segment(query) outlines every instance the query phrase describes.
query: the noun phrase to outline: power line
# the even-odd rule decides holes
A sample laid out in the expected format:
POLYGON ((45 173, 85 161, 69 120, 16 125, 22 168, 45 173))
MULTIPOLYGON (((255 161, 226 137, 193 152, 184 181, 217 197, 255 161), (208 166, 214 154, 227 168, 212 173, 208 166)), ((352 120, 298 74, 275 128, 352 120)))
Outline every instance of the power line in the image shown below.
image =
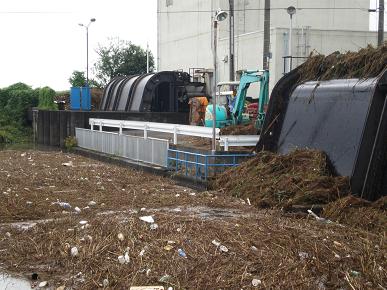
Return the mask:
POLYGON ((72 12, 55 11, 0 11, 0 14, 69 14, 72 12))
MULTIPOLYGON (((298 7, 297 10, 356 10, 368 12, 368 8, 352 7, 298 7)), ((184 13, 211 13, 216 12, 213 10, 181 10, 177 11, 157 11, 157 13, 162 14, 184 13)), ((245 9, 234 9, 234 12, 243 11, 263 11, 266 9, 262 8, 247 8, 245 9)), ((285 10, 288 8, 281 8, 277 7, 279 8, 272 8, 269 10, 285 10)), ((230 12, 230 10, 224 9, 223 10, 223 11, 230 12)))

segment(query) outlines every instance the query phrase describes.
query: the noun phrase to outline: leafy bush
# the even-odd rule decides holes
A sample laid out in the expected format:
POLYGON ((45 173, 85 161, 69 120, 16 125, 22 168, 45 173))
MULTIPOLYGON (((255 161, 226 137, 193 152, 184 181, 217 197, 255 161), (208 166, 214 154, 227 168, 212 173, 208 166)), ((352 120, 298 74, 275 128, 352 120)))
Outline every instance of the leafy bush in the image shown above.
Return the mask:
POLYGON ((78 145, 77 143, 77 139, 73 136, 67 136, 69 137, 65 138, 64 143, 65 148, 70 151, 78 145))
POLYGON ((27 123, 27 112, 30 107, 35 107, 38 103, 38 90, 34 90, 28 85, 21 83, 17 83, 0 90, 0 143, 9 143, 22 142, 27 140, 31 130, 26 127, 27 123))
POLYGON ((54 103, 54 98, 56 94, 56 92, 52 89, 46 86, 46 87, 41 88, 39 91, 39 103, 38 107, 39 109, 48 110, 58 110, 58 107, 56 103, 54 103))

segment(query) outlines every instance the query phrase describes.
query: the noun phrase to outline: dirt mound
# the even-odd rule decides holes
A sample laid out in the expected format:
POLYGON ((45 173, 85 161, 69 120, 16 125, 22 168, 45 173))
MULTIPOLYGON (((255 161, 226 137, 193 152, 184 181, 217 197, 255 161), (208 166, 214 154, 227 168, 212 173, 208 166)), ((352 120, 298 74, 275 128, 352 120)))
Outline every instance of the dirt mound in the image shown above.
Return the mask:
POLYGON ((354 78, 364 79, 378 76, 382 71, 386 69, 387 63, 387 41, 385 44, 376 48, 369 46, 361 49, 357 52, 347 52, 341 55, 339 52, 335 52, 327 56, 312 53, 309 58, 300 68, 300 79, 297 83, 313 80, 347 79, 354 78))
POLYGON ((381 198, 373 203, 351 195, 350 195, 329 204, 324 208, 323 215, 330 220, 360 228, 370 231, 383 232, 387 227, 387 217, 385 204, 387 200, 387 196, 381 198))
POLYGON ((223 128, 220 129, 220 134, 223 135, 255 135, 257 134, 257 130, 254 125, 254 123, 248 123, 250 124, 233 125, 227 126, 223 128))
POLYGON ((329 164, 327 157, 323 152, 315 150, 296 150, 288 155, 280 155, 263 151, 258 153, 257 156, 244 163, 239 166, 224 172, 213 181, 212 186, 214 188, 223 190, 227 193, 245 199, 249 198, 252 204, 262 207, 284 207, 294 205, 302 205, 325 204, 338 199, 349 194, 349 178, 333 176, 329 164))

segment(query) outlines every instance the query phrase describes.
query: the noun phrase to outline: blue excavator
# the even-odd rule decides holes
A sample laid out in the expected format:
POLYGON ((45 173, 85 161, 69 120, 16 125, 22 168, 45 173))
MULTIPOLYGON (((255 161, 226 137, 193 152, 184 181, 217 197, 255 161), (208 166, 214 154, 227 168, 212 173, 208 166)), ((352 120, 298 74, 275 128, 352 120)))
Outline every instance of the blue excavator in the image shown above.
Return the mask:
MULTIPOLYGON (((228 98, 228 109, 223 105, 216 105, 216 127, 220 128, 231 125, 245 124, 253 121, 245 113, 247 92, 251 83, 259 83, 260 85, 258 101, 258 105, 256 117, 255 126, 257 129, 261 129, 265 118, 265 109, 269 100, 268 96, 269 94, 268 86, 269 82, 269 70, 256 70, 254 71, 245 71, 242 75, 238 84, 237 82, 238 88, 235 98, 228 98)), ((211 104, 206 107, 205 122, 206 127, 213 127, 213 107, 211 104)), ((235 82, 222 82, 221 85, 235 85, 235 82)))

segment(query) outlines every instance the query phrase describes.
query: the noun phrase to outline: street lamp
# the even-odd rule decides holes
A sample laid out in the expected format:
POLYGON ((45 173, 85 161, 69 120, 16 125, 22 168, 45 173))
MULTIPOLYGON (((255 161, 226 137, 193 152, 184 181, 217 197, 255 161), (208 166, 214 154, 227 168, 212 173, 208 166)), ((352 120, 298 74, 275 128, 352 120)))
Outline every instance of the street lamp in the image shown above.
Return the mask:
POLYGON ((95 18, 91 18, 88 24, 86 25, 79 23, 79 26, 84 27, 85 27, 86 31, 86 54, 87 58, 86 63, 87 61, 86 72, 86 84, 88 87, 89 83, 89 69, 88 54, 89 56, 88 50, 89 52, 88 45, 89 41, 88 40, 88 29, 92 22, 95 22, 96 20, 95 18))
POLYGON ((227 17, 228 16, 227 12, 223 11, 220 8, 216 11, 213 22, 214 34, 214 44, 213 48, 214 66, 214 73, 213 94, 213 100, 212 98, 213 106, 213 110, 212 114, 213 120, 213 125, 212 148, 212 152, 215 153, 216 149, 216 102, 217 80, 217 50, 218 34, 217 32, 218 22, 224 21, 227 17))
POLYGON ((292 67, 292 32, 293 26, 292 19, 294 14, 296 14, 296 9, 294 6, 290 6, 287 8, 287 12, 290 16, 290 24, 289 39, 288 50, 289 62, 288 67, 289 65, 289 72, 291 71, 292 67))

